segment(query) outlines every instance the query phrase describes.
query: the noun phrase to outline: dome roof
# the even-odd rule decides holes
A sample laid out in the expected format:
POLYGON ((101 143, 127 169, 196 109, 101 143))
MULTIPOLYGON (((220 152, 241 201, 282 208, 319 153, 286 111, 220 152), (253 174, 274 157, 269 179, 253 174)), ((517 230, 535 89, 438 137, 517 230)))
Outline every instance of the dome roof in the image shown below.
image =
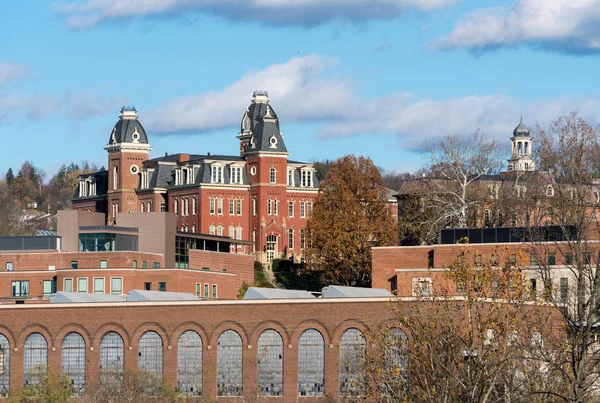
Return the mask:
POLYGON ((528 128, 523 124, 523 120, 521 116, 521 120, 518 126, 514 129, 513 133, 514 137, 528 137, 530 136, 530 132, 528 128))
POLYGON ((269 103, 268 95, 266 91, 255 91, 250 105, 247 109, 242 119, 241 126, 241 136, 250 136, 248 151, 287 152, 287 149, 283 140, 280 130, 278 118, 274 110, 269 103))
POLYGON ((253 95, 252 101, 242 119, 240 131, 242 133, 251 133, 260 121, 261 122, 265 116, 278 120, 276 113, 269 103, 268 94, 266 91, 255 91, 253 95))
POLYGON ((111 132, 108 143, 109 145, 123 143, 148 144, 148 140, 146 132, 142 125, 138 120, 136 108, 132 107, 123 107, 121 110, 120 118, 111 132))

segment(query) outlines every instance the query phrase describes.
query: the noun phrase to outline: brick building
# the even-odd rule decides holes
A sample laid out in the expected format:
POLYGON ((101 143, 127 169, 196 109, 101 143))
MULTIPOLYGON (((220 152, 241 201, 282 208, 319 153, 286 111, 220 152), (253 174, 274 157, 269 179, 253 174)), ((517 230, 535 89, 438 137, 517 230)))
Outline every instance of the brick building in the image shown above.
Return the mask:
POLYGON ((149 159, 151 149, 149 139, 134 108, 123 108, 119 119, 112 131, 105 149, 108 153, 108 169, 104 171, 81 176, 76 196, 73 202, 73 209, 105 213, 107 225, 120 225, 118 213, 174 212, 177 217, 177 227, 180 232, 199 233, 252 241, 255 245, 253 252, 258 261, 267 262, 284 255, 300 259, 307 244, 306 222, 317 194, 321 178, 312 164, 288 160, 289 153, 280 130, 279 121, 266 92, 256 91, 250 105, 243 114, 238 137, 240 144, 239 155, 198 155, 183 153, 149 159))
POLYGON ((234 299, 243 282, 254 282, 254 258, 243 251, 251 246, 249 242, 224 237, 177 232, 176 223, 177 219, 173 213, 117 214, 121 226, 105 226, 105 216, 101 213, 71 210, 58 212, 58 235, 43 237, 0 237, 0 300, 6 303, 21 303, 44 302, 57 291, 123 295, 134 289, 184 292, 191 293, 203 298, 217 298, 234 299))

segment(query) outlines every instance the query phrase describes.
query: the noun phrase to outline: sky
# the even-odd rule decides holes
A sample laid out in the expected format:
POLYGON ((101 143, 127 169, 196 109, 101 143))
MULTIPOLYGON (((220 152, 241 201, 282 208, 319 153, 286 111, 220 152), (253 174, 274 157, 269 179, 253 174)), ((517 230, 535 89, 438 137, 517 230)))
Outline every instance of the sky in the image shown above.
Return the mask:
POLYGON ((235 155, 239 149, 238 134, 241 120, 255 90, 267 90, 292 160, 310 162, 352 154, 370 156, 375 164, 389 171, 412 172, 427 163, 422 143, 453 133, 468 133, 478 130, 505 143, 508 157, 512 132, 522 115, 526 125, 545 124, 559 116, 576 110, 592 124, 600 124, 600 0, 79 0, 1 2, 0 11, 0 176, 10 167, 17 170, 23 161, 30 160, 50 177, 63 164, 85 160, 101 166, 106 164, 106 145, 122 106, 135 106, 153 149, 151 157, 169 153, 224 154, 235 155))

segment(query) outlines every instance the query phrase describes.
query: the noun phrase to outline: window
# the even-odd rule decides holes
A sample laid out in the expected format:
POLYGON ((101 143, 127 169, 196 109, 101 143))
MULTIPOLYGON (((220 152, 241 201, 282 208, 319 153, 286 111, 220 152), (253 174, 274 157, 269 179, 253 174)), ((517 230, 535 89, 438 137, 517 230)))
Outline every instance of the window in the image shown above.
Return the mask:
POLYGON ((429 276, 425 278, 413 278, 413 294, 416 296, 424 296, 426 297, 431 296, 432 290, 432 280, 429 276))
POLYGON ((159 291, 164 292, 168 291, 167 290, 167 283, 165 282, 159 282, 159 291))
POLYGON ((306 216, 305 207, 306 203, 303 201, 301 201, 300 204, 300 218, 305 218, 306 216))
POLYGON ((530 279, 530 298, 532 299, 536 299, 537 295, 537 280, 535 279, 530 279))
POLYGON ((293 228, 289 228, 288 231, 288 249, 293 249, 294 245, 294 230, 293 228))
POLYGON ((276 183, 276 170, 273 166, 271 169, 270 167, 270 183, 272 184, 276 183))
POLYGON ((25 297, 29 296, 29 281, 12 281, 12 297, 25 297))
POLYGON ((193 197, 192 202, 192 214, 195 215, 196 215, 197 211, 197 198, 195 197, 193 197))
POLYGON ((124 363, 124 343, 122 337, 117 333, 113 331, 105 333, 100 342, 100 383, 103 385, 112 385, 116 386, 121 385, 123 381, 124 363))
POLYGON ((62 375, 68 379, 74 395, 78 396, 82 394, 84 390, 86 381, 86 346, 83 338, 79 333, 71 332, 64 337, 62 344, 62 375))
POLYGON ((26 339, 24 344, 23 359, 24 381, 24 386, 28 386, 41 381, 35 376, 38 374, 46 375, 47 371, 47 361, 48 357, 47 342, 44 336, 39 333, 31 333, 26 339))
MULTIPOLYGON (((139 340, 138 351, 138 368, 141 373, 145 373, 151 376, 158 381, 162 380, 163 366, 163 344, 162 339, 159 334, 153 331, 146 331, 139 340)), ((159 389, 161 382, 155 382, 152 388, 159 389)))
POLYGON ((530 256, 530 266, 532 266, 534 267, 538 265, 538 261, 537 254, 533 253, 531 253, 530 256))
POLYGON ((298 342, 298 396, 323 396, 324 388, 324 339, 320 332, 315 329, 308 329, 303 332, 298 342))
POLYGON ((73 279, 71 278, 65 278, 63 284, 63 291, 68 292, 72 292, 73 290, 73 279))
POLYGON ((566 253, 565 256, 565 264, 567 265, 571 265, 573 262, 573 254, 571 253, 566 253))
POLYGON ((223 227, 224 226, 221 225, 217 226, 217 236, 223 236, 223 227))
POLYGON ((147 210, 148 212, 152 212, 153 205, 152 201, 148 201, 147 204, 147 210))
POLYGON ((145 261, 142 261, 142 268, 145 269, 147 268, 147 261, 143 260, 145 261))
POLYGON ((301 250, 305 249, 305 241, 306 243, 305 234, 305 229, 300 229, 300 248, 301 250))
POLYGON ((160 267, 160 262, 153 262, 152 264, 152 268, 155 269, 159 269, 160 267))
POLYGON ((215 226, 211 224, 209 227, 209 235, 215 235, 215 226))
POLYGON ((143 201, 140 206, 140 210, 142 213, 145 212, 145 205, 143 201))
POLYGON ((484 224, 486 227, 490 227, 491 225, 491 212, 489 209, 485 209, 484 212, 484 224))
POLYGON ((498 255, 494 254, 492 254, 491 257, 491 262, 492 266, 496 267, 497 265, 498 267, 498 255))
POLYGON ((13 263, 11 262, 6 262, 5 269, 6 267, 6 271, 13 271, 13 263))
POLYGON ((150 282, 144 282, 144 290, 148 290, 148 291, 152 290, 152 283, 150 282))
POLYGON ((283 396, 283 340, 280 334, 276 331, 272 329, 268 329, 261 333, 257 343, 258 373, 258 394, 261 396, 283 396))
POLYGON ((199 297, 201 296, 201 283, 196 283, 196 296, 199 297))
POLYGON ((78 278, 78 292, 82 292, 87 293, 88 289, 88 279, 86 278, 78 278))
POLYGON ((138 264, 137 260, 133 260, 132 265, 133 268, 136 269, 138 268, 138 264))
POLYGON ((174 201, 174 211, 173 211, 177 216, 179 213, 179 202, 177 198, 175 198, 174 201))
POLYGON ((546 196, 550 197, 554 196, 554 190, 552 185, 548 185, 546 189, 546 196))
POLYGON ((295 186, 294 183, 294 170, 292 169, 288 169, 288 174, 287 185, 292 187, 295 186))
POLYGON ((242 226, 238 225, 236 228, 236 239, 241 240, 242 240, 243 234, 243 230, 242 226))
POLYGON ((313 207, 312 201, 308 201, 310 202, 307 202, 307 215, 309 215, 309 217, 312 213, 312 205, 313 207))
POLYGON ((107 261, 105 260, 100 260, 100 268, 106 269, 107 267, 107 261))
POLYGON ((584 264, 588 265, 591 264, 591 256, 590 252, 584 252, 583 255, 584 264))
POLYGON ((293 218, 294 216, 294 202, 292 201, 288 201, 288 217, 293 218))
POLYGON ((253 244, 252 246, 253 248, 253 252, 257 251, 256 250, 256 230, 253 230, 252 233, 252 240, 253 244))
POLYGON ((116 166, 114 166, 113 171, 113 190, 119 189, 118 188, 118 167, 116 166))
POLYGON ((278 199, 275 199, 273 202, 273 215, 276 216, 278 215, 278 199))
POLYGON ((231 198, 229 200, 229 215, 232 216, 234 215, 235 209, 235 200, 231 198))
POLYGON ((232 330, 227 330, 220 335, 217 344, 217 396, 242 396, 243 392, 242 353, 243 355, 242 340, 239 334, 232 330))
POLYGON ((240 167, 231 167, 230 170, 230 183, 235 184, 241 184, 242 182, 242 168, 240 167))
POLYGON ((383 382, 385 386, 383 391, 385 395, 390 396, 395 392, 399 391, 406 390, 407 386, 408 368, 408 337, 400 328, 390 328, 389 333, 385 335, 384 343, 383 372, 382 376, 384 380, 383 382))
POLYGON ((217 286, 218 285, 214 284, 212 286, 212 296, 213 298, 217 298, 217 286))
POLYGON ((55 281, 53 280, 44 280, 43 283, 43 295, 45 296, 49 296, 55 293, 56 291, 55 281))
POLYGON ((515 266, 517 262, 517 259, 516 254, 511 254, 508 259, 508 264, 511 266, 515 266))
POLYGON ((560 302, 563 303, 568 303, 568 278, 560 278, 560 302))
POLYGON ((123 293, 122 286, 122 278, 118 277, 120 278, 111 278, 111 294, 116 295, 120 295, 123 293))
POLYGON ((94 293, 100 294, 104 294, 104 278, 94 278, 94 293))
POLYGON ((257 199, 255 198, 252 199, 253 207, 253 216, 256 216, 257 214, 257 199))
POLYGON ((215 165, 211 166, 211 183, 223 183, 223 166, 213 166, 215 165))
POLYGON ((209 297, 209 284, 204 284, 204 297, 209 297))
POLYGON ((228 236, 231 238, 234 238, 234 234, 235 228, 233 225, 230 225, 229 228, 228 236))
POLYGON ((161 203, 160 201, 160 212, 165 212, 166 210, 166 204, 163 200, 161 203))
MULTIPOLYGON (((202 393, 202 339, 195 331, 187 330, 180 335, 178 343, 178 389, 183 393, 189 396, 200 396, 202 393)), ((199 284, 197 284, 197 292, 199 295, 199 284)))
POLYGON ((554 253, 549 253, 547 257, 547 264, 550 265, 554 265, 556 264, 556 260, 555 255, 554 253))
POLYGON ((312 171, 305 169, 301 170, 301 186, 304 187, 312 187, 313 177, 313 171, 312 171))
POLYGON ((2 334, 0 334, 0 367, 3 371, 0 371, 0 397, 8 397, 10 385, 10 344, 7 338, 2 334))
POLYGON ((242 214, 242 199, 236 199, 236 215, 241 216, 242 214))
POLYGON ((212 215, 216 214, 215 213, 215 198, 209 198, 209 213, 212 215))
POLYGON ((340 382, 340 394, 344 396, 357 396, 362 394, 361 386, 363 383, 363 367, 365 359, 366 341, 364 336, 361 331, 355 328, 351 328, 344 332, 340 340, 340 372, 339 376, 340 382))
POLYGON ((219 215, 223 215, 223 200, 222 198, 218 198, 217 201, 217 214, 219 215))
POLYGON ((78 267, 78 261, 71 261, 70 264, 70 268, 73 269, 77 269, 78 267))

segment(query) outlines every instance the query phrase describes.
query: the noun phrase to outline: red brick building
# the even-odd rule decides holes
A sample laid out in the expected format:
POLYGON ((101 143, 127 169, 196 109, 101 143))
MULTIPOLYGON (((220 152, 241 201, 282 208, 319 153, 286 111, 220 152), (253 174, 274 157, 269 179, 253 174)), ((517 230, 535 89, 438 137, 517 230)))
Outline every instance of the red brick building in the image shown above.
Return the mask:
POLYGON ((108 154, 108 170, 81 176, 76 197, 73 201, 73 209, 106 213, 106 223, 120 225, 118 213, 174 212, 177 217, 177 227, 180 232, 200 233, 252 241, 255 245, 253 251, 257 260, 268 262, 275 258, 292 255, 299 261, 307 244, 306 221, 311 212, 321 179, 312 164, 290 160, 280 129, 278 117, 269 102, 267 93, 257 91, 243 115, 238 136, 240 147, 240 155, 198 155, 183 153, 149 159, 151 149, 148 137, 134 108, 123 108, 119 120, 111 132, 106 150, 108 154))

